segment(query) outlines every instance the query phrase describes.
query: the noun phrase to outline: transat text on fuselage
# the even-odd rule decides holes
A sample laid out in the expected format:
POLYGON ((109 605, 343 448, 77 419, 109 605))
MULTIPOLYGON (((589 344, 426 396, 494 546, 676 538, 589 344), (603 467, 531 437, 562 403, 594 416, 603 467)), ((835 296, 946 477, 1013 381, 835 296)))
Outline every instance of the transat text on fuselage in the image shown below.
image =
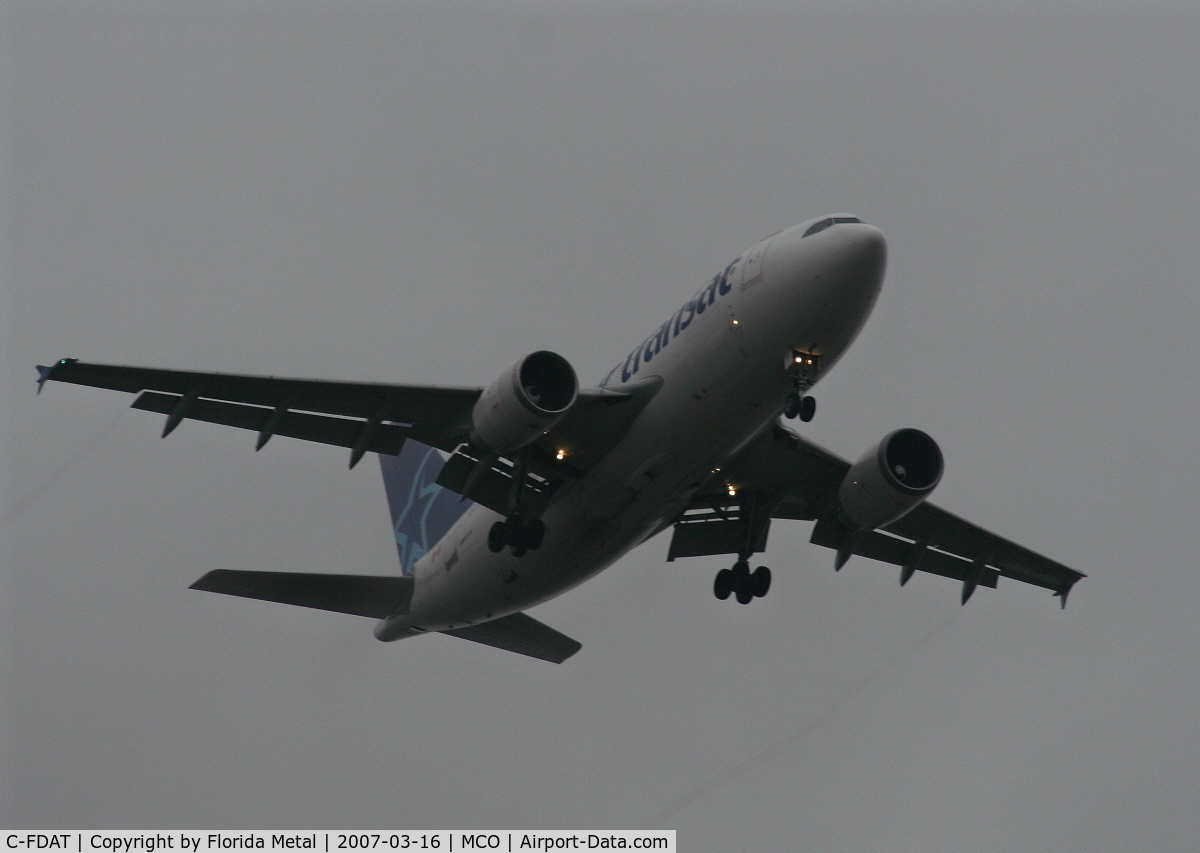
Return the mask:
POLYGON ((702 314, 715 303, 717 297, 727 295, 732 289, 731 275, 741 257, 739 257, 718 274, 654 333, 628 355, 624 362, 614 367, 601 383, 601 387, 607 386, 618 373, 621 383, 627 383, 636 375, 643 364, 647 364, 676 337, 689 327, 696 315, 702 314))

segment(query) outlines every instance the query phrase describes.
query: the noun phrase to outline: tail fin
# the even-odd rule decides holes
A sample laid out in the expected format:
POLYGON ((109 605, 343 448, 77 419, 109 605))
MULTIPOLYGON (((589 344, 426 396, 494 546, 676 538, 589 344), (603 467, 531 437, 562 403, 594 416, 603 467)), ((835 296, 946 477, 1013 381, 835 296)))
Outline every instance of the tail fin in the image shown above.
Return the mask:
POLYGON ((409 438, 397 456, 379 455, 381 468, 403 574, 409 574, 415 562, 432 548, 471 505, 469 501, 461 501, 458 495, 436 484, 436 480, 446 459, 436 450, 409 438))

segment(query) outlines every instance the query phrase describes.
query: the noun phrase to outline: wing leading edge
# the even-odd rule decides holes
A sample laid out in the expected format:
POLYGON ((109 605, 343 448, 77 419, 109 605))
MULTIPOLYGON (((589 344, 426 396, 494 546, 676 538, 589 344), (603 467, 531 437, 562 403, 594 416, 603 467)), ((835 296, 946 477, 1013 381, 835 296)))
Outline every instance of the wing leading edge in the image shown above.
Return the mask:
MULTIPOLYGON (((38 366, 38 392, 50 380, 139 394, 132 407, 167 415, 162 435, 167 436, 185 419, 201 420, 259 432, 255 449, 261 449, 275 434, 350 448, 350 468, 368 451, 396 456, 408 437, 448 453, 465 452, 480 388, 381 384, 183 371, 87 363, 65 358, 50 366, 38 366)), ((562 421, 531 445, 534 469, 544 483, 558 478, 580 476, 621 439, 638 413, 658 389, 661 380, 644 380, 618 388, 580 389, 575 405, 562 421)), ((509 466, 500 463, 500 485, 466 497, 489 506, 488 492, 507 495, 509 466)))

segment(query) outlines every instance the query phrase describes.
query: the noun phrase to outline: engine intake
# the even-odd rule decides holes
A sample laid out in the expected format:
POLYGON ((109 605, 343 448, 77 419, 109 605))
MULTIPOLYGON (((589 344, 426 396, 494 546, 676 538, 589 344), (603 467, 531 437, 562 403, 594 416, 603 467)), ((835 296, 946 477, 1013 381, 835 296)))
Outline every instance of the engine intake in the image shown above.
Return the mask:
POLYGON ((483 449, 502 455, 518 450, 535 440, 538 435, 554 426, 574 404, 578 391, 577 377, 572 367, 563 357, 548 351, 539 351, 528 355, 506 370, 483 391, 472 412, 471 443, 483 449))
POLYGON ((897 520, 927 497, 939 483, 943 470, 943 458, 939 447, 931 437, 918 429, 906 428, 891 432, 856 462, 847 473, 839 488, 840 520, 853 529, 876 529, 897 520))

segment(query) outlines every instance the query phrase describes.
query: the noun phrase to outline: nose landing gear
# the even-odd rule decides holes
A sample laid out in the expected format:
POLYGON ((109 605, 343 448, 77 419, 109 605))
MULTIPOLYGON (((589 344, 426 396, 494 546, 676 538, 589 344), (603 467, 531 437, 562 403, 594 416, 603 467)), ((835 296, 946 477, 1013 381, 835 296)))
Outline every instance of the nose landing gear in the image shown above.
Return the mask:
POLYGON ((783 412, 788 419, 792 419, 798 416, 802 422, 809 422, 814 418, 816 407, 816 400, 810 396, 802 396, 797 392, 791 392, 786 399, 783 412))
POLYGON ((791 419, 798 417, 804 422, 810 422, 815 415, 816 405, 815 399, 804 393, 816 383, 821 369, 821 355, 794 349, 789 352, 785 366, 786 372, 793 382, 794 389, 786 398, 783 413, 786 418, 791 419))

